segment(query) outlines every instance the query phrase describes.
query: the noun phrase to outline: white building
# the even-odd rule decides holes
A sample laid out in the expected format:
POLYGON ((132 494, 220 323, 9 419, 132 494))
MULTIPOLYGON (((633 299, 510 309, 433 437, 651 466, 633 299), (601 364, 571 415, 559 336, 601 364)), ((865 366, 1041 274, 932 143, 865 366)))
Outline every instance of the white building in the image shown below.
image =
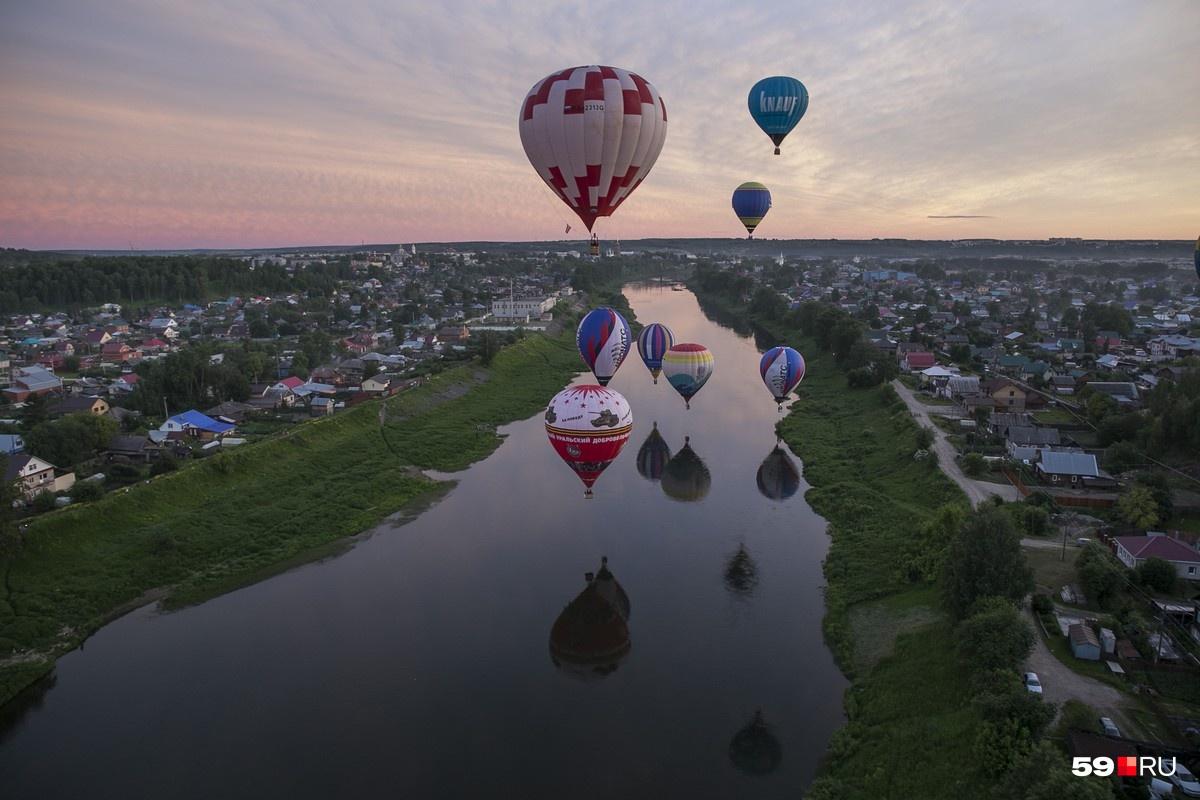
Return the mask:
POLYGON ((524 298, 497 300, 493 300, 491 312, 496 319, 518 319, 537 318, 554 308, 555 302, 553 298, 543 297, 539 298, 524 298))

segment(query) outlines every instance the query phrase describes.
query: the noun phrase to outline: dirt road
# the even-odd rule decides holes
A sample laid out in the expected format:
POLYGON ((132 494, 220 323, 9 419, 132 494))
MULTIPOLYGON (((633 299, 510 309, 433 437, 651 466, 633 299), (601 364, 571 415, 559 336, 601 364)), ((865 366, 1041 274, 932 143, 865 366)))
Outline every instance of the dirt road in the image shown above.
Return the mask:
POLYGON ((940 466, 947 476, 962 488, 973 508, 992 496, 999 496, 1008 501, 1015 501, 1022 498, 1015 486, 989 483, 972 479, 965 475, 956 459, 957 451, 948 441, 945 433, 932 422, 927 406, 919 401, 908 388, 897 378, 891 383, 919 424, 932 430, 935 438, 932 449, 937 455, 940 466))

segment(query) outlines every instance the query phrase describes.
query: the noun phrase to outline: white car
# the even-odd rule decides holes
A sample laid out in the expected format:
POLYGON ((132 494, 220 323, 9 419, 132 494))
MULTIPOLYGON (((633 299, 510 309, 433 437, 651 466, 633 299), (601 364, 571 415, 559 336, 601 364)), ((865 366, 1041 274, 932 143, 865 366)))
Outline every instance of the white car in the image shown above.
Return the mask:
POLYGON ((1183 795, 1190 797, 1200 797, 1200 780, 1183 765, 1177 761, 1175 774, 1170 778, 1177 788, 1181 791, 1183 795))
POLYGON ((1038 675, 1033 672, 1027 672, 1024 676, 1024 685, 1030 693, 1041 695, 1043 691, 1038 675))
POLYGON ((1110 717, 1101 717, 1099 721, 1104 733, 1105 734, 1112 737, 1121 737, 1121 733, 1120 730, 1110 717))

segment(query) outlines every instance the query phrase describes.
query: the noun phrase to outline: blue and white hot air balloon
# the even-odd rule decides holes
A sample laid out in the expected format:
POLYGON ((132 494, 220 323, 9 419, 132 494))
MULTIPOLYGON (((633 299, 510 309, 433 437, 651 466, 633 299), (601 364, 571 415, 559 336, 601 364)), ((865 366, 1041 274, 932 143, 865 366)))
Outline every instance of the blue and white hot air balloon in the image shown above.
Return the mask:
POLYGON ((674 343, 673 334, 669 328, 659 323, 651 323, 644 328, 638 338, 637 345, 639 354, 648 369, 651 373, 655 384, 661 372, 663 357, 674 343))
POLYGON ((606 386, 622 363, 629 351, 632 337, 630 327, 621 314, 609 307, 601 307, 591 310, 581 321, 577 330, 577 345, 581 356, 601 386, 606 386))
POLYGON ((792 348, 785 346, 776 346, 765 352, 760 361, 760 375, 764 383, 778 404, 784 402, 788 395, 803 379, 805 372, 805 363, 802 355, 792 348))
POLYGON ((798 79, 784 76, 773 76, 758 81, 751 89, 748 99, 750 114, 758 125, 774 142, 776 155, 780 154, 779 146, 804 115, 809 104, 809 96, 806 88, 798 79))

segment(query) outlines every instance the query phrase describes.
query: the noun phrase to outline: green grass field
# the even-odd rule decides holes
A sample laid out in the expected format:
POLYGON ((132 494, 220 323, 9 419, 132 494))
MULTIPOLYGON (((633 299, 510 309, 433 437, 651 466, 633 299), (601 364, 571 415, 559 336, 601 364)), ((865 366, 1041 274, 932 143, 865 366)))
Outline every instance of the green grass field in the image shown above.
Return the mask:
POLYGON ((571 335, 555 337, 532 336, 499 352, 490 368, 463 365, 432 377, 424 386, 389 400, 386 429, 381 433, 378 402, 371 402, 222 454, 101 499, 35 518, 27 533, 25 550, 6 565, 0 607, 0 666, 0 705, 49 668, 54 658, 72 648, 119 609, 137 601, 149 590, 168 586, 175 603, 199 599, 242 584, 369 527, 394 511, 437 495, 444 486, 420 475, 413 467, 459 470, 492 452, 500 442, 494 427, 533 413, 581 367, 571 335), (11 656, 28 650, 45 655, 39 660, 11 656))

